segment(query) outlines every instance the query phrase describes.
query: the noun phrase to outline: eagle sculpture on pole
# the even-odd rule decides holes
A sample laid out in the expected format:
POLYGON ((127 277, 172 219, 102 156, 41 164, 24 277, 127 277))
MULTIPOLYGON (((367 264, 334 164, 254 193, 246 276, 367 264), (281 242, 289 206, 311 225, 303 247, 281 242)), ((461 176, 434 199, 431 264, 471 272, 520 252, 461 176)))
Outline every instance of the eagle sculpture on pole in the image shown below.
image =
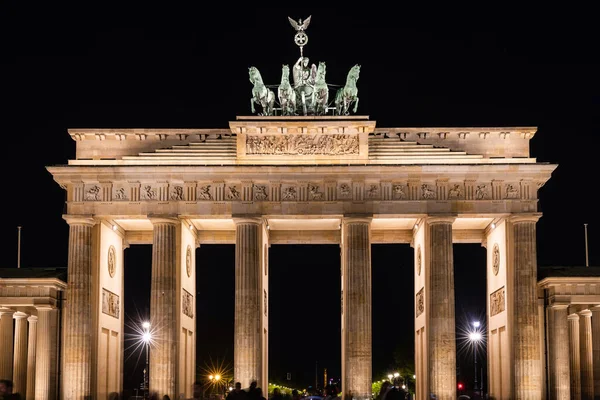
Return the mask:
POLYGON ((304 20, 304 23, 301 18, 297 21, 288 16, 288 21, 289 19, 290 23, 295 30, 299 32, 305 31, 308 27, 310 23, 311 19, 311 16, 310 16, 304 20))

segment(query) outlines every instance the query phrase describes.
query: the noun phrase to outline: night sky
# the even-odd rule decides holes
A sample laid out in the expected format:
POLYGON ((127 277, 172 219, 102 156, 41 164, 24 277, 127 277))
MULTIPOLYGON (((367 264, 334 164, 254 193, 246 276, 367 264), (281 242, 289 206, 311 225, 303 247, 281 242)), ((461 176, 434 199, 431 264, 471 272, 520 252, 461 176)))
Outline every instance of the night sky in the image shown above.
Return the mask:
MULTIPOLYGON (((538 266, 585 266, 584 223, 588 223, 589 265, 600 265, 597 190, 600 123, 600 73, 598 33, 592 10, 548 9, 534 13, 506 8, 396 10, 379 7, 296 8, 276 9, 212 5, 210 9, 150 5, 103 7, 3 2, 0 6, 0 84, 4 182, 3 202, 6 212, 0 228, 5 239, 3 267, 17 267, 17 226, 21 226, 21 267, 67 267, 68 227, 63 218, 65 194, 44 167, 62 164, 75 157, 75 144, 66 131, 70 128, 224 128, 239 115, 250 115, 251 86, 247 67, 257 66, 267 84, 280 82, 282 64, 293 64, 299 55, 287 17, 297 20, 312 15, 305 52, 312 62, 327 61, 327 83, 342 84, 351 65, 361 64, 359 115, 368 115, 379 127, 538 126, 530 154, 539 161, 559 165, 549 182, 539 190, 542 218, 538 223, 538 266)), ((272 246, 270 250, 270 377, 281 381, 289 371, 297 385, 314 384, 316 366, 321 384, 323 367, 331 378, 340 378, 339 246, 272 246)), ((413 355, 413 249, 408 245, 373 245, 373 378, 380 379, 391 370, 394 351, 413 355)), ((233 366, 234 245, 206 245, 197 249, 198 364, 200 368, 218 364, 233 366)), ((485 308, 485 249, 477 245, 455 245, 456 318, 458 326, 483 315, 485 308)), ((133 246, 125 251, 125 323, 147 312, 149 306, 151 246, 133 246)), ((126 384, 141 382, 141 370, 127 361, 126 384)), ((464 380, 471 380, 471 359, 463 354, 458 358, 464 380)))

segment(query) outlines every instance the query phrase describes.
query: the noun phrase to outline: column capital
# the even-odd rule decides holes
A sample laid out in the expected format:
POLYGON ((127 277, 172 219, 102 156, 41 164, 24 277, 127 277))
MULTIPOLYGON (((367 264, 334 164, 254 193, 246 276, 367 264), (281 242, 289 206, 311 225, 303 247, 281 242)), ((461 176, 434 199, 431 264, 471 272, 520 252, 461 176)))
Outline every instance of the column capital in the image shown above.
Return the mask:
POLYGON ((150 222, 154 225, 159 224, 169 224, 176 225, 181 223, 181 221, 178 217, 171 215, 148 215, 148 218, 150 222))
POLYGON ((234 220, 235 225, 244 224, 251 224, 260 225, 264 222, 262 217, 256 216, 239 216, 237 217, 233 217, 233 222, 234 220))
POLYGON ((567 318, 569 319, 567 320, 579 320, 580 317, 579 316, 577 313, 571 313, 573 314, 569 314, 567 318))
POLYGON ((556 303, 549 306, 551 309, 558 310, 566 309, 570 306, 567 304, 556 304, 556 303))
POLYGON ((23 312, 18 311, 13 314, 13 318, 16 320, 24 319, 25 318, 29 315, 23 312))
POLYGON ((57 308, 51 305, 36 305, 35 307, 37 311, 50 311, 57 308))
POLYGON ((542 214, 540 213, 525 213, 521 214, 513 214, 508 217, 508 219, 512 224, 527 222, 536 222, 541 218, 542 214))
POLYGON ((587 309, 586 309, 579 312, 579 315, 583 317, 591 317, 592 315, 592 314, 591 310, 587 309))
POLYGON ((38 317, 33 315, 32 315, 27 318, 28 322, 33 323, 37 323, 38 321, 38 317))
POLYGON ((63 215, 63 219, 70 225, 84 225, 93 226, 98 222, 90 215, 63 215))
POLYGON ((357 223, 370 224, 372 221, 372 215, 345 215, 342 219, 342 224, 346 224, 344 225, 357 223))
POLYGON ((9 308, 1 307, 0 308, 0 317, 4 316, 2 315, 6 315, 10 314, 12 316, 16 311, 9 308))
POLYGON ((426 224, 430 225, 437 224, 451 224, 456 220, 456 216, 454 215, 435 215, 433 216, 429 215, 424 219, 426 223, 426 224))

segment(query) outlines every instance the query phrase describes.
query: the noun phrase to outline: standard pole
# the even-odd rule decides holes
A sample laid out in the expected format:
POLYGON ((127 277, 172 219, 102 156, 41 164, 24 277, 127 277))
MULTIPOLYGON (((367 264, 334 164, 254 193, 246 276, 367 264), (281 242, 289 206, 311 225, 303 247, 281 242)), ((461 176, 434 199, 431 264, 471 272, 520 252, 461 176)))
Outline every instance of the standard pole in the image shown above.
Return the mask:
POLYGON ((584 224, 585 234, 585 239, 586 263, 586 267, 589 267, 588 247, 588 243, 587 226, 588 224, 586 223, 584 224))
POLYGON ((17 268, 20 268, 20 257, 21 249, 20 251, 21 245, 21 226, 18 226, 18 247, 17 264, 17 268))

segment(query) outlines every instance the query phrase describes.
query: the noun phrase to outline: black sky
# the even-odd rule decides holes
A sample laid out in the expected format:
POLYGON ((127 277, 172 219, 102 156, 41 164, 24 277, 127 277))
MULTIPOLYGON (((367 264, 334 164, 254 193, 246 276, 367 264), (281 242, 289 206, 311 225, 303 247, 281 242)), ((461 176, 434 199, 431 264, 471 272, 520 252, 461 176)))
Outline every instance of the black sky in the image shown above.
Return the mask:
MULTIPOLYGON (((305 52, 314 62, 327 61, 327 83, 342 83, 350 66, 361 63, 359 115, 368 115, 381 127, 451 126, 538 126, 538 130, 531 142, 531 157, 560 166, 540 192, 540 210, 544 215, 538 224, 538 266, 585 265, 584 223, 588 223, 590 265, 600 264, 597 248, 599 216, 597 198, 600 91, 599 34, 592 10, 563 8, 534 10, 501 8, 407 10, 361 5, 354 10, 344 3, 336 8, 239 8, 229 3, 204 9, 142 3, 113 6, 1 3, 0 8, 0 85, 5 217, 0 228, 5 239, 3 267, 17 267, 17 226, 22 226, 21 267, 66 267, 69 229, 62 219, 65 195, 44 167, 73 159, 75 147, 67 132, 67 128, 224 128, 238 115, 249 115, 251 88, 246 69, 256 65, 267 83, 279 83, 282 63, 293 64, 299 55, 287 17, 298 19, 312 15, 305 52)), ((339 248, 328 246, 273 246, 270 251, 270 317, 271 375, 277 378, 290 371, 296 379, 314 383, 314 366, 327 367, 330 376, 339 378, 339 248)), ((393 349, 403 342, 412 350, 412 249, 407 245, 373 245, 374 373, 387 375, 393 349)), ((198 321, 199 364, 203 366, 209 358, 233 363, 233 280, 234 254, 232 246, 203 246, 198 249, 198 321)), ((484 248, 472 245, 455 246, 457 321, 477 315, 485 305, 484 248)), ((150 256, 149 246, 133 246, 126 251, 126 313, 131 316, 148 305, 150 256), (148 282, 147 293, 139 282, 148 282)))

